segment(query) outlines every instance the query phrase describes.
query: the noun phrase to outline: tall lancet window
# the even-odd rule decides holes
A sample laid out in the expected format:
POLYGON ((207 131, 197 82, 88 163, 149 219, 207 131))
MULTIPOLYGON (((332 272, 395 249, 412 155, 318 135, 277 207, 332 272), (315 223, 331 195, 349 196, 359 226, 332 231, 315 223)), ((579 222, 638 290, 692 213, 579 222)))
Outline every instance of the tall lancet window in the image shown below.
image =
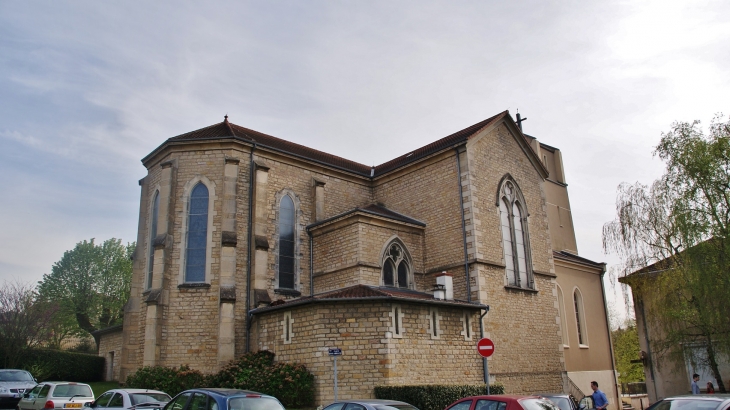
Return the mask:
POLYGON ((148 289, 152 287, 153 272, 154 262, 154 241, 156 237, 157 233, 157 225, 159 206, 159 191, 156 191, 154 195, 153 204, 151 214, 151 219, 149 237, 148 273, 147 276, 146 288, 148 289))
POLYGON ((518 187, 510 177, 505 177, 499 191, 498 204, 500 211, 500 220, 504 253, 505 269, 508 285, 526 288, 534 288, 527 230, 527 213, 525 209, 525 201, 518 187))
POLYGON ((295 208, 293 200, 287 194, 281 198, 279 214, 279 222, 278 285, 279 288, 288 289, 295 289, 295 208))
POLYGON ((209 192, 207 187, 202 183, 198 183, 193 189, 190 196, 190 202, 188 210, 188 225, 186 254, 185 277, 185 282, 205 282, 206 256, 207 251, 208 217, 209 192))
POLYGON ((383 285, 388 286, 404 288, 409 288, 411 268, 408 256, 403 247, 397 242, 392 242, 386 249, 383 259, 383 285))

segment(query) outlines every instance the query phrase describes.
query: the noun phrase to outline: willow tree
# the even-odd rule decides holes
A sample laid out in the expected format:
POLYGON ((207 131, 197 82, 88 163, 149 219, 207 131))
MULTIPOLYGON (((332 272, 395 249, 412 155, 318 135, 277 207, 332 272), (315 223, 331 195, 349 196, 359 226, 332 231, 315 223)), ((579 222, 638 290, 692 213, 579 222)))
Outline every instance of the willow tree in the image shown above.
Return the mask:
POLYGON ((730 286, 730 122, 723 123, 718 116, 711 124, 708 135, 704 135, 699 122, 673 124, 670 131, 664 134, 654 153, 666 163, 665 173, 650 186, 623 184, 619 186, 616 204, 617 218, 603 226, 604 249, 618 254, 622 260, 622 275, 633 274, 629 280, 633 289, 653 299, 646 319, 661 332, 662 337, 652 341, 652 349, 658 354, 675 355, 675 363, 683 363, 686 357, 711 369, 722 393, 726 390, 718 368, 718 359, 730 352, 730 286), (700 347, 701 354, 687 346, 700 347))

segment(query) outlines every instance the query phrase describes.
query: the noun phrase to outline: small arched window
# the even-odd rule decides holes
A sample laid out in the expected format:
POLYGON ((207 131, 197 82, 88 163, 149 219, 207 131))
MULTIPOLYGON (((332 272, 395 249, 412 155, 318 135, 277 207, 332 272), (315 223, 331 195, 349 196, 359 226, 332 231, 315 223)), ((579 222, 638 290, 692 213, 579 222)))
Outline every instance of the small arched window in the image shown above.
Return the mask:
POLYGON ((582 296, 581 292, 576 288, 573 295, 576 319, 578 338, 578 342, 580 346, 585 347, 588 345, 587 333, 586 328, 585 315, 583 303, 582 296))
POLYGON ((387 286, 403 288, 409 288, 409 279, 411 270, 409 261, 406 253, 402 246, 396 242, 392 242, 386 249, 383 260, 383 270, 382 281, 384 286, 387 286))
POLYGON ((558 302, 559 313, 561 325, 561 336, 563 344, 565 347, 569 346, 568 330, 567 325, 567 319, 565 311, 564 297, 563 292, 560 286, 556 285, 557 290, 558 302))
POLYGON ((208 189, 201 181, 192 189, 188 211, 187 240, 185 274, 185 282, 205 282, 206 261, 208 228, 208 215, 209 193, 208 189))
POLYGON ((527 231, 527 213, 524 207, 525 201, 517 185, 509 176, 503 180, 499 193, 498 200, 504 255, 506 276, 508 285, 525 288, 534 288, 532 272, 529 254, 529 243, 527 231))
POLYGON ((285 289, 295 289, 295 207, 293 201, 289 195, 284 195, 281 199, 279 213, 278 275, 278 287, 285 289))
POLYGON ((149 238, 148 272, 147 277, 146 288, 148 289, 152 287, 153 272, 154 262, 154 255, 155 251, 154 246, 154 241, 157 235, 157 224, 159 208, 159 191, 156 191, 154 195, 153 204, 150 218, 151 218, 149 238))

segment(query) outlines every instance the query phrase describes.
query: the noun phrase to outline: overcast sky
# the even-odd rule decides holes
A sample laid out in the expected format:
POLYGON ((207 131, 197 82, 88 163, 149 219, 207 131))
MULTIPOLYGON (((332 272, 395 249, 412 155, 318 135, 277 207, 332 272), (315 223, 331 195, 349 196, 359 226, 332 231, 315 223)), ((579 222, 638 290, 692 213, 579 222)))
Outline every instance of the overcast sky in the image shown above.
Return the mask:
POLYGON ((716 112, 730 113, 730 1, 628 1, 624 2, 532 1, 388 1, 194 2, 0 1, 0 188, 0 278, 37 282, 67 250, 83 239, 117 237, 128 243, 136 239, 140 189, 137 181, 147 173, 139 160, 169 137, 220 122, 227 113, 231 122, 369 165, 382 163, 508 109, 527 117, 523 131, 562 150, 580 256, 615 264, 616 257, 602 253, 601 226, 614 218, 616 187, 621 181, 650 183, 662 173, 662 163, 652 156, 653 147, 674 121, 701 120, 706 127, 716 112))

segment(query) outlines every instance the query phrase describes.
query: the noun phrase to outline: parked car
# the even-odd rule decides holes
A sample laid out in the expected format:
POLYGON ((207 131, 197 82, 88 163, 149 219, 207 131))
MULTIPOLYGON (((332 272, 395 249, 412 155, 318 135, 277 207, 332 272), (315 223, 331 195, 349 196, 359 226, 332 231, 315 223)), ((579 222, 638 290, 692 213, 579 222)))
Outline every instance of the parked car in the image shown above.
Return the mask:
POLYGON ((22 396, 26 390, 31 390, 37 383, 34 377, 28 371, 17 369, 0 369, 0 408, 5 409, 15 409, 22 396))
POLYGON ((700 395, 686 395, 669 397, 658 401, 651 405, 645 410, 725 410, 730 409, 730 394, 702 394, 700 395))
POLYGON ((359 399, 357 400, 351 400, 337 401, 327 406, 322 410, 403 410, 419 410, 414 406, 404 402, 392 400, 372 399, 359 399))
POLYGON ((94 401, 90 403, 87 407, 101 410, 109 410, 113 409, 120 410, 124 409, 128 410, 132 409, 159 410, 172 399, 167 393, 161 391, 145 389, 113 389, 102 394, 94 401))
POLYGON ((43 382, 34 387, 30 392, 26 392, 23 397, 19 402, 17 406, 18 410, 63 409, 80 409, 86 404, 90 404, 94 399, 94 395, 90 386, 86 384, 73 382, 43 382))
POLYGON ((536 396, 547 398, 555 404, 562 410, 574 410, 589 409, 594 407, 590 396, 585 396, 579 403, 572 394, 562 393, 537 393, 536 396))
POLYGON ((446 410, 560 410, 560 408, 552 402, 544 398, 537 396, 499 395, 485 395, 483 396, 474 396, 461 399, 446 407, 446 410))
POLYGON ((180 393, 171 400, 164 408, 164 410, 284 410, 283 405, 275 397, 252 391, 232 389, 212 388, 189 389, 180 393))

